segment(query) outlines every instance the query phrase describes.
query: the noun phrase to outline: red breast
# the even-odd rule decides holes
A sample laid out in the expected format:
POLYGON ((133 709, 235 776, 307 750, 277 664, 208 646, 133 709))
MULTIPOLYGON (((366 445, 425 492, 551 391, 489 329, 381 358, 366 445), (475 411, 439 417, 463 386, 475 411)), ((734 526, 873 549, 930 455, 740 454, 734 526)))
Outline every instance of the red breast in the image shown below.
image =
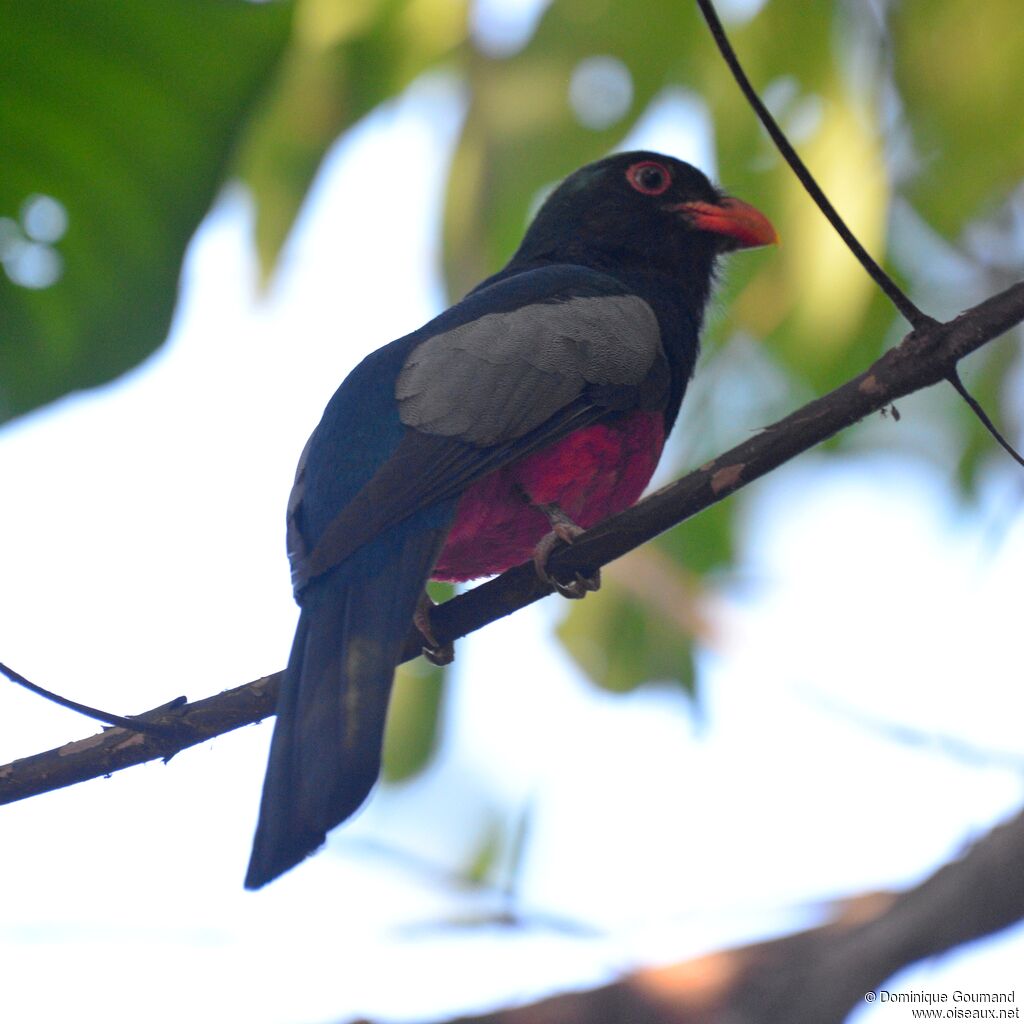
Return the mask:
POLYGON ((555 503, 578 525, 587 528, 636 502, 654 473, 664 442, 664 421, 661 412, 632 412, 576 431, 556 443, 495 472, 473 484, 461 498, 451 530, 433 573, 434 580, 462 581, 499 573, 530 558, 537 543, 549 530, 548 520, 532 505, 555 503))

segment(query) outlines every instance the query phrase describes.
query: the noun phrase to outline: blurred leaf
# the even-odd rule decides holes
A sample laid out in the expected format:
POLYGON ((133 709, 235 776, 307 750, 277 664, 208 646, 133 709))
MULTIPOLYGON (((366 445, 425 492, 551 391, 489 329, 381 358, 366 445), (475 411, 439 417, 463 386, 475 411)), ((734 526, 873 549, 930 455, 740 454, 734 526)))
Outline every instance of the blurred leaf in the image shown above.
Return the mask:
POLYGON ((571 655, 596 684, 610 691, 624 693, 650 681, 675 681, 691 696, 694 690, 693 637, 708 628, 699 606, 693 578, 652 545, 636 550, 603 570, 604 580, 599 594, 572 607, 558 628, 558 635, 571 655))
POLYGON ((434 666, 423 658, 419 658, 399 667, 396 673, 389 709, 383 754, 383 778, 389 782, 401 782, 421 772, 432 757, 438 743, 439 717, 444 691, 445 669, 434 666))
POLYGON ((103 0, 1 1, 0 6, 0 138, 4 139, 0 183, 0 422, 74 390, 106 382, 142 360, 164 340, 173 310, 180 265, 186 245, 217 192, 246 115, 272 75, 287 36, 292 4, 180 0, 173 4, 113 4, 103 0))
MULTIPOLYGON (((401 782, 416 775, 426 767, 433 755, 439 741, 440 713, 444 696, 446 669, 434 665, 422 657, 398 667, 389 706, 383 754, 383 778, 390 782, 401 782)), ((430 582, 428 592, 437 604, 449 599, 455 588, 450 584, 430 582)))
POLYGON ((997 204, 1024 175, 1024 135, 1019 126, 1024 103, 1024 20, 1019 0, 990 0, 982 5, 965 0, 906 0, 892 7, 891 28, 896 80, 923 166, 908 187, 909 196, 922 215, 940 232, 955 239, 967 221, 997 204))
MULTIPOLYGON (((784 280, 781 268, 792 245, 794 179, 742 94, 701 21, 701 63, 697 71, 696 88, 707 101, 714 126, 720 181, 727 191, 755 204, 770 217, 779 231, 784 244, 769 251, 750 253, 729 261, 717 301, 729 315, 709 323, 709 340, 713 341, 722 330, 744 330, 759 338, 768 337, 791 312, 795 296, 784 280)), ((744 27, 730 32, 733 44, 754 86, 770 106, 785 131, 792 131, 792 114, 813 104, 833 78, 831 39, 833 8, 828 4, 768 3, 744 27)), ((807 211, 816 211, 808 197, 803 198, 807 211)))
MULTIPOLYGON (((770 295, 785 296, 790 307, 783 329, 775 329, 784 355, 796 369, 838 362, 836 356, 859 334, 867 306, 878 289, 793 176, 787 180, 782 220, 787 241, 771 265, 741 302, 739 314, 757 336, 764 336, 773 325, 758 319, 771 306, 770 295)), ((883 251, 889 196, 885 172, 874 129, 861 112, 839 95, 825 102, 823 126, 803 148, 804 159, 851 229, 870 252, 881 255, 883 251)))
POLYGON ((508 845, 505 829, 499 816, 495 815, 484 819, 479 839, 472 851, 468 861, 460 871, 460 879, 469 885, 478 886, 491 882, 499 861, 504 855, 508 845))
POLYGON ((250 133, 238 167, 257 199, 257 248, 264 274, 269 274, 326 152, 344 131, 386 99, 395 96, 427 67, 452 54, 465 39, 466 0, 369 0, 359 3, 330 0, 299 0, 292 39, 284 60, 280 82, 250 133))
MULTIPOLYGON (((745 115, 741 111, 717 120, 721 164, 745 187, 753 168, 773 168, 770 182, 759 174, 755 184, 775 195, 769 207, 783 242, 761 266, 763 271, 734 293, 730 323, 770 342, 789 369, 820 392, 835 386, 880 351, 886 329, 894 318, 892 309, 759 128, 755 151, 749 133, 737 126, 745 115)), ((844 73, 843 41, 851 35, 843 4, 802 5, 786 1, 771 3, 736 37, 736 46, 755 83, 826 194, 873 257, 885 265, 891 192, 877 113, 882 54, 867 54, 867 84, 844 73)))
POLYGON ((446 212, 446 270, 451 294, 460 295, 507 260, 520 239, 530 207, 541 187, 554 183, 583 163, 605 154, 621 139, 660 88, 674 81, 687 80, 686 70, 696 49, 705 44, 695 5, 659 0, 603 7, 588 0, 556 0, 545 13, 531 42, 514 58, 496 59, 474 51, 468 62, 470 107, 450 176, 446 212), (600 103, 590 115, 593 127, 585 126, 570 101, 571 82, 586 58, 612 58, 596 66, 584 98, 608 89, 607 124, 602 124, 600 103), (616 96, 616 71, 628 70, 632 95, 616 96), (619 116, 613 116, 620 98, 626 99, 619 116))
POLYGON ((733 560, 735 540, 734 535, 733 510, 730 502, 719 502, 698 515, 656 539, 655 545, 678 565, 684 567, 693 578, 703 577, 730 564, 733 560))

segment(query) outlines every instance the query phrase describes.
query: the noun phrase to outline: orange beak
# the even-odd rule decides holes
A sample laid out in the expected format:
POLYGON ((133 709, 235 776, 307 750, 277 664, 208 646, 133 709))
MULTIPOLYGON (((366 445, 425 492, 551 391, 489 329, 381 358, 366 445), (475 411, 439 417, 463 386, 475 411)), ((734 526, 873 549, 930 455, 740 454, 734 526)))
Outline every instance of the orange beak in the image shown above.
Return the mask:
POLYGON ((735 198, 725 197, 718 203, 695 201, 675 205, 672 209, 685 215, 697 229, 725 236, 728 249, 750 248, 779 243, 779 239, 776 230, 764 214, 751 205, 735 198))

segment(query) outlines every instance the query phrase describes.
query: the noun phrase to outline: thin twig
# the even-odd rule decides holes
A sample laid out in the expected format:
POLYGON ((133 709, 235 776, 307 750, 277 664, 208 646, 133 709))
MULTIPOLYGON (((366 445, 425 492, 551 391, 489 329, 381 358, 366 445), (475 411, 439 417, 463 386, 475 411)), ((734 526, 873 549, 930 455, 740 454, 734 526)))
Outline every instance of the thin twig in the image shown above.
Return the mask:
POLYGON ((961 737, 942 732, 930 731, 864 712, 854 704, 838 700, 809 687, 800 687, 797 692, 809 705, 885 740, 906 746, 917 748, 949 758, 974 768, 996 769, 1024 776, 1024 755, 975 745, 961 737))
MULTIPOLYGON (((147 732, 162 735, 171 735, 175 727, 164 724, 148 722, 138 717, 125 717, 103 711, 61 696, 31 681, 0 661, 0 672, 11 681, 56 704, 108 725, 138 732, 147 732)), ((181 696, 153 711, 160 711, 186 704, 186 698, 181 696)))
POLYGON ((920 310, 865 249, 833 206, 759 97, 751 84, 730 43, 711 0, 696 0, 718 47, 740 88, 779 150, 801 183, 857 259, 907 321, 915 328, 921 328, 935 321, 920 310))
POLYGON ((948 379, 954 388, 990 434, 1018 464, 1024 466, 1024 459, 1004 437, 994 424, 982 407, 967 390, 960 377, 955 366, 950 373, 948 379))

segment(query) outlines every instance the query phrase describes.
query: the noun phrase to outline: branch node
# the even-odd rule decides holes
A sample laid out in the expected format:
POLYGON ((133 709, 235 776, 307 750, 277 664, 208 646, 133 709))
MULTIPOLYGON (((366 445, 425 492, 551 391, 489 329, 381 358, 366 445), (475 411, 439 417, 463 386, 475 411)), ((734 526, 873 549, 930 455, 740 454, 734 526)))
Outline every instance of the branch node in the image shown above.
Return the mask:
MULTIPOLYGON (((172 737, 177 733, 178 727, 174 725, 144 721, 139 717, 127 717, 106 712, 61 696, 31 681, 0 661, 0 672, 11 681, 54 703, 110 726, 139 732, 172 737)), ((187 699, 183 695, 151 712, 145 712, 146 715, 165 710, 187 703, 187 699)))

